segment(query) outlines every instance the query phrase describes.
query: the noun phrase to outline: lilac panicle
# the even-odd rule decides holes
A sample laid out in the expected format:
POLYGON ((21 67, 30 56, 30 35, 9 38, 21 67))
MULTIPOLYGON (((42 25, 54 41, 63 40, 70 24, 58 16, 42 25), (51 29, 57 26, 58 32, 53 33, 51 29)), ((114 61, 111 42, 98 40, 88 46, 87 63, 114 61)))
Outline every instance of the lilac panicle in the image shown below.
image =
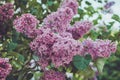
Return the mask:
POLYGON ((83 46, 81 45, 82 44, 73 39, 67 38, 61 38, 63 39, 58 39, 58 40, 52 47, 53 52, 52 53, 52 57, 51 55, 52 59, 52 63, 56 66, 54 67, 65 66, 67 64, 69 64, 72 60, 73 56, 78 55, 76 54, 82 55, 83 46))
POLYGON ((5 79, 10 73, 12 69, 12 66, 7 62, 9 62, 8 59, 2 58, 0 58, 0 80, 5 79))
POLYGON ((30 38, 32 38, 37 34, 35 33, 37 25, 39 22, 36 18, 36 17, 28 13, 26 14, 24 14, 20 17, 14 20, 14 24, 13 22, 15 28, 18 32, 23 33, 29 37, 30 38))
POLYGON ((88 32, 89 32, 92 27, 93 26, 91 22, 87 21, 84 21, 80 22, 74 22, 76 23, 72 26, 74 27, 68 27, 67 31, 71 33, 74 39, 76 39, 76 40, 80 38, 88 32))
POLYGON ((9 3, 7 3, 1 6, 0 7, 0 21, 2 21, 3 22, 8 20, 12 18, 14 14, 14 8, 13 4, 9 3))
POLYGON ((112 42, 109 40, 102 40, 98 39, 94 41, 90 39, 88 39, 83 42, 85 49, 86 52, 91 55, 93 59, 95 59, 101 57, 106 58, 104 57, 108 57, 112 54, 110 53, 115 53, 116 51, 117 45, 113 42, 112 42))
POLYGON ((34 39, 30 44, 31 49, 37 53, 37 54, 40 58, 39 64, 44 68, 49 65, 47 64, 51 61, 55 66, 56 67, 63 66, 70 63, 72 60, 73 56, 77 54, 82 55, 82 53, 83 47, 81 43, 73 39, 71 34, 67 32, 59 33, 61 34, 56 34, 52 32, 51 33, 51 29, 50 31, 48 27, 47 29, 42 32, 42 34, 41 34, 34 39))
POLYGON ((76 13, 77 15, 79 5, 77 1, 78 0, 64 0, 60 7, 61 8, 62 7, 63 8, 67 7, 71 8, 75 16, 76 13))
POLYGON ((37 35, 37 36, 30 44, 31 49, 36 52, 37 56, 39 56, 40 60, 39 63, 42 67, 42 68, 46 67, 50 59, 51 55, 51 47, 55 42, 57 38, 56 34, 55 34, 52 32, 51 31, 48 27, 47 29, 42 28, 40 29, 39 29, 38 33, 41 35, 37 35))
POLYGON ((43 22, 45 26, 45 27, 49 28, 54 32, 58 33, 63 32, 65 32, 67 27, 70 23, 71 19, 72 21, 73 14, 72 10, 70 8, 66 7, 67 8, 61 8, 56 12, 54 12, 47 16, 43 21, 43 22))

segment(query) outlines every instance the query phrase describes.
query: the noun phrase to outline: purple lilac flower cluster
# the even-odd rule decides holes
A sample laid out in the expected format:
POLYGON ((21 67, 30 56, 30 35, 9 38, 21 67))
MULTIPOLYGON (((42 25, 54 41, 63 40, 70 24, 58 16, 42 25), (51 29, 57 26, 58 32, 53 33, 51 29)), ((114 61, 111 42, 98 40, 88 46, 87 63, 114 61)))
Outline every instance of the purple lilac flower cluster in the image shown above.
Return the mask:
POLYGON ((64 7, 68 7, 71 8, 74 14, 77 14, 78 13, 78 9, 79 5, 77 1, 78 0, 64 0, 62 4, 61 3, 61 7, 66 8, 64 7))
POLYGON ((46 71, 45 70, 44 75, 42 79, 43 80, 66 80, 65 77, 64 73, 56 71, 50 70, 51 71, 46 71))
POLYGON ((71 33, 74 39, 77 39, 75 40, 79 39, 89 31, 92 27, 93 26, 91 22, 87 21, 84 21, 80 22, 75 22, 75 23, 72 27, 68 27, 67 31, 71 33))
POLYGON ((4 58, 0 58, 0 80, 4 80, 11 71, 12 69, 11 65, 7 62, 9 62, 9 60, 4 58))
POLYGON ((44 68, 49 65, 50 61, 52 61, 52 62, 55 66, 56 67, 62 66, 66 64, 69 64, 71 62, 74 55, 78 54, 82 55, 81 52, 82 54, 83 47, 80 42, 77 41, 72 38, 72 34, 71 36, 68 32, 68 35, 63 33, 59 34, 56 34, 52 32, 48 27, 47 29, 45 29, 43 33, 35 38, 31 43, 30 46, 33 51, 35 51, 40 58, 40 60, 39 64, 44 68))
POLYGON ((36 33, 36 27, 39 22, 36 18, 36 17, 28 13, 26 14, 24 14, 20 17, 16 19, 15 18, 13 25, 14 23, 15 29, 19 32, 24 33, 26 35, 30 38, 31 38, 35 37, 36 33))
POLYGON ((31 49, 37 53, 37 54, 40 58, 39 64, 43 67, 41 68, 45 68, 47 65, 48 67, 48 65, 52 51, 51 53, 51 47, 54 43, 56 41, 57 37, 49 28, 45 29, 47 28, 42 28, 38 30, 37 33, 38 34, 39 32, 39 34, 30 44, 31 49))
MULTIPOLYGON (((39 63, 43 69, 52 63, 56 68, 62 66, 64 66, 68 64, 72 61, 73 56, 78 55, 84 56, 85 55, 88 53, 92 56, 93 59, 95 59, 99 57, 109 57, 111 53, 115 52, 116 50, 116 44, 112 42, 109 40, 97 40, 95 41, 87 39, 88 40, 83 41, 83 43, 82 43, 79 41, 78 40, 88 32, 91 28, 93 26, 91 22, 87 21, 75 22, 75 24, 71 25, 70 24, 71 21, 73 17, 77 12, 78 7, 78 3, 77 0, 64 0, 63 2, 57 11, 50 14, 43 20, 43 26, 39 28, 41 29, 36 29, 36 27, 39 22, 33 15, 29 14, 24 14, 19 18, 17 18, 14 22, 15 29, 19 32, 26 34, 27 36, 33 38, 34 36, 34 40, 30 43, 30 47, 39 57, 39 63), (71 26, 73 27, 70 27, 71 26)), ((46 78, 45 80, 47 80, 46 78)))
POLYGON ((55 67, 64 66, 67 64, 69 64, 72 60, 73 56, 78 55, 76 54, 81 55, 82 55, 83 47, 81 43, 73 39, 65 38, 64 38, 57 40, 57 41, 52 47, 53 52, 51 57, 52 61, 55 66, 55 67))
POLYGON ((7 3, 1 6, 0 7, 0 21, 2 22, 12 18, 14 14, 14 8, 13 4, 9 3, 7 3))
POLYGON ((57 32, 62 32, 66 31, 66 29, 68 25, 72 19, 73 15, 73 12, 71 8, 67 7, 63 8, 58 9, 58 11, 56 12, 54 12, 47 16, 43 21, 43 23, 44 23, 46 27, 51 28, 52 31, 57 32))
POLYGON ((94 41, 89 38, 84 41, 83 42, 84 48, 85 46, 85 52, 89 53, 91 55, 93 59, 96 59, 100 57, 108 57, 112 54, 110 53, 115 53, 116 51, 116 49, 117 45, 113 42, 112 42, 109 40, 104 40, 98 39, 94 41))
POLYGON ((52 31, 62 33, 60 32, 65 32, 71 21, 74 15, 77 13, 78 9, 79 6, 77 1, 75 0, 64 0, 60 7, 57 11, 58 12, 54 12, 47 16, 43 21, 43 23, 44 23, 46 27, 51 28, 52 31))

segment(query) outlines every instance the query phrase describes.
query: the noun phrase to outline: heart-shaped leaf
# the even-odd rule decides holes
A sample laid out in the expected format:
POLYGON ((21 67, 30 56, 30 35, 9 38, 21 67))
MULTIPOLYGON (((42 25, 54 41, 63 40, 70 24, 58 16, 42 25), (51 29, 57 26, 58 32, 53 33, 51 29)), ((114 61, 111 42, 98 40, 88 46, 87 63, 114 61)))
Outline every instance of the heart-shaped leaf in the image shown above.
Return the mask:
POLYGON ((83 69, 87 68, 91 60, 91 57, 87 55, 86 57, 81 56, 77 55, 73 57, 73 63, 75 67, 79 70, 83 70, 83 69))

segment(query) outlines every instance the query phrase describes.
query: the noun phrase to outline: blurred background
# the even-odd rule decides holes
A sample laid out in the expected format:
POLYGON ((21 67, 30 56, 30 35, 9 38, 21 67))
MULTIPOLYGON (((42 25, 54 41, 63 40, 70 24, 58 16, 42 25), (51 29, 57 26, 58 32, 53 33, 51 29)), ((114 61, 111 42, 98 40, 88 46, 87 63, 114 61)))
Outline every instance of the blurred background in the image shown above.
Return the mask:
MULTIPOLYGON (((104 67, 103 74, 97 76, 98 80, 120 80, 120 0, 78 0, 79 4, 80 5, 78 10, 78 14, 74 16, 73 21, 70 23, 72 24, 76 21, 89 20, 93 22, 94 26, 90 32, 90 33, 84 36, 84 37, 88 37, 88 36, 92 38, 93 39, 109 39, 118 43, 118 47, 117 52, 110 57, 106 62, 105 66, 104 67)), ((43 19, 44 18, 49 14, 52 12, 56 11, 60 4, 60 2, 63 0, 0 0, 0 5, 5 4, 3 3, 9 2, 13 3, 15 8, 15 15, 20 15, 24 13, 30 13, 36 16, 40 21, 41 24, 43 19)), ((36 73, 32 76, 35 76, 31 79, 33 80, 37 80, 38 73, 36 73)), ((19 64, 18 66, 20 66, 19 64)))

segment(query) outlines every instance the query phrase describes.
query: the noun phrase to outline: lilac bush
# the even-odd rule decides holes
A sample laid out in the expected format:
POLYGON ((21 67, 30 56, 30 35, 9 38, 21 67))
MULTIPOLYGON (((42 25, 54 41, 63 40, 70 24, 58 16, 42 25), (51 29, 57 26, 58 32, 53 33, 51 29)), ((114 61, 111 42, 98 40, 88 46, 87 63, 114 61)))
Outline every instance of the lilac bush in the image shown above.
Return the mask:
POLYGON ((40 80, 83 80, 90 79, 94 77, 96 77, 96 73, 102 73, 98 71, 102 71, 104 64, 104 60, 102 65, 101 63, 100 65, 101 60, 103 60, 110 57, 112 54, 116 52, 117 48, 117 44, 111 40, 105 39, 96 39, 92 40, 89 35, 90 32, 94 26, 94 22, 87 20, 82 20, 73 22, 74 16, 78 13, 79 5, 78 1, 76 0, 64 0, 56 11, 49 14, 43 19, 41 20, 37 18, 34 14, 29 13, 30 11, 22 13, 22 9, 21 12, 22 14, 18 16, 14 14, 14 7, 11 3, 7 3, 1 6, 0 7, 0 27, 5 24, 5 28, 6 34, 4 35, 0 34, 2 40, 6 46, 3 46, 4 49, 1 49, 2 57, 6 57, 10 58, 10 64, 9 61, 5 58, 0 58, 0 79, 8 79, 12 77, 13 78, 17 80, 30 80, 38 70, 40 74, 39 73, 40 80), (12 20, 13 17, 14 21, 10 24, 12 25, 7 31, 7 29, 9 25, 6 25, 7 21, 12 20), (89 71, 91 75, 88 77, 86 77, 85 73, 79 73, 83 71, 89 71), (72 73, 73 75, 70 79, 66 73, 72 73), (11 34, 8 32, 6 32, 10 30, 11 34), (95 67, 96 71, 92 68, 95 67), (13 75, 10 75, 10 71, 13 75), (14 69, 16 70, 12 70, 12 68, 14 69), (88 35, 86 38, 87 33, 88 35), (80 77, 83 76, 83 78, 80 77), (92 67, 91 65, 92 62, 92 67), (75 77, 77 76, 78 78, 75 77))
MULTIPOLYGON (((73 12, 75 16, 76 12, 77 14, 77 7, 78 9, 77 1, 72 1, 65 0, 56 12, 54 12, 49 15, 43 20, 43 24, 42 28, 40 28, 42 32, 42 34, 38 35, 33 41, 30 45, 31 49, 39 56, 39 64, 42 68, 43 70, 50 65, 53 64, 55 68, 64 67, 71 64, 72 61, 74 56, 78 55, 83 57, 87 55, 87 54, 91 55, 92 59, 104 58, 108 57, 113 53, 116 51, 116 45, 115 43, 110 41, 110 40, 99 40, 94 41, 90 39, 86 39, 86 40, 82 42, 78 41, 81 38, 87 33, 88 33, 93 26, 92 22, 88 21, 85 21, 75 22, 75 24, 71 25, 70 23, 73 17, 73 12), (45 30, 42 30, 43 29, 45 30)), ((55 78, 53 78, 56 80, 59 80, 55 78)), ((63 80, 65 79, 60 79, 63 80)), ((55 76, 54 74, 53 76, 55 76)), ((46 80, 45 78, 44 80, 46 80)))

